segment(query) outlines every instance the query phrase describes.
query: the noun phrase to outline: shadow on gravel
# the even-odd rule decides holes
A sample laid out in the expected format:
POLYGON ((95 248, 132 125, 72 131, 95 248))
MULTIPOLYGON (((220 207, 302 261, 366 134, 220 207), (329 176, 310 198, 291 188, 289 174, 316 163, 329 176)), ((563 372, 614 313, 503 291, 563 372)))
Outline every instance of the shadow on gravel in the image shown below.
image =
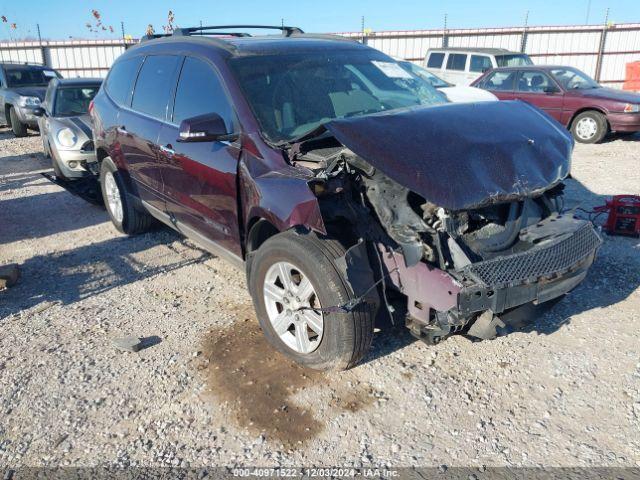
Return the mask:
POLYGON ((10 176, 3 181, 10 182, 12 177, 16 177, 20 175, 34 174, 35 171, 51 168, 51 164, 50 160, 46 159, 42 153, 33 153, 16 155, 2 156, 1 149, 2 144, 0 141, 0 176, 8 175, 10 176))
POLYGON ((640 133, 636 132, 618 132, 620 133, 615 133, 607 135, 602 141, 601 144, 609 143, 617 140, 628 141, 640 141, 640 133))
POLYGON ((159 245, 165 245, 172 250, 171 243, 184 240, 179 234, 164 228, 163 230, 131 238, 119 237, 69 250, 32 257, 20 265, 21 279, 14 287, 0 293, 0 329, 2 324, 2 318, 39 305, 56 304, 68 305, 91 296, 156 275, 172 271, 207 260, 211 256, 203 251, 197 258, 184 258, 178 253, 167 253, 168 260, 157 266, 135 259, 136 254, 159 245))
POLYGON ((45 192, 35 195, 0 200, 0 245, 14 242, 25 239, 41 238, 60 233, 80 229, 105 222, 107 218, 104 209, 74 198, 66 191, 56 191, 54 192, 45 192))

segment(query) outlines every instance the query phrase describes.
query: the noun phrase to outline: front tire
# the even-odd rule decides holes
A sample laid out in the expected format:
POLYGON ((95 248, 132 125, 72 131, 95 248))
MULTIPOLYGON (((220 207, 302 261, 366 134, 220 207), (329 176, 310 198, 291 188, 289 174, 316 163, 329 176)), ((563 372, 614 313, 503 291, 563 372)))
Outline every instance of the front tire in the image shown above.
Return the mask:
POLYGON ((257 250, 251 264, 248 282, 260 325, 267 340, 277 349, 305 367, 320 370, 343 370, 353 367, 363 358, 372 343, 375 311, 362 305, 349 312, 322 311, 314 309, 343 305, 355 297, 353 290, 336 266, 335 260, 346 253, 340 242, 310 234, 297 234, 293 232, 285 232, 270 238, 257 250))
POLYGON ((21 122, 18 117, 15 111, 14 107, 10 107, 10 110, 9 114, 11 123, 11 127, 13 132, 16 137, 23 137, 27 136, 27 129, 26 125, 21 122))
POLYGON ((575 140, 580 143, 589 144, 599 143, 604 138, 608 131, 608 124, 605 116, 599 112, 595 111, 585 111, 576 116, 571 126, 571 132, 575 140))
POLYGON ((122 174, 110 158, 107 157, 102 160, 100 171, 100 181, 102 196, 106 209, 113 224, 117 230, 128 235, 135 235, 149 230, 154 225, 154 219, 146 212, 141 211, 137 209, 129 197, 124 179, 122 174))
POLYGON ((71 180, 69 178, 65 176, 61 169, 58 161, 53 151, 49 150, 49 154, 48 155, 51 160, 52 167, 54 171, 56 177, 61 179, 62 180, 67 181, 71 180))

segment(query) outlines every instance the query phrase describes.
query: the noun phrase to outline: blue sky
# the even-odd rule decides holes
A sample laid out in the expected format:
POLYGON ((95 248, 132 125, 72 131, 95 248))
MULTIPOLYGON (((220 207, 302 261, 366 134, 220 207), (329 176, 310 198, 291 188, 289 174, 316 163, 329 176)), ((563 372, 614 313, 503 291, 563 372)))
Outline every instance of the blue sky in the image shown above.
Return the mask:
MULTIPOLYGON (((589 23, 603 22, 605 9, 610 6, 610 19, 615 22, 640 22, 640 0, 461 0, 448 2, 431 0, 182 0, 137 1, 129 0, 0 0, 0 15, 5 15, 10 23, 15 22, 18 28, 10 33, 15 37, 35 36, 35 25, 39 22, 43 38, 55 39, 76 38, 107 38, 119 36, 121 20, 127 33, 137 37, 143 34, 147 24, 152 23, 158 33, 166 22, 167 10, 174 10, 176 24, 181 26, 198 25, 201 20, 206 24, 251 23, 280 24, 282 17, 286 24, 296 25, 310 32, 360 31, 361 16, 365 15, 365 26, 374 30, 400 30, 442 27, 444 14, 448 15, 449 28, 460 28, 521 25, 528 9, 530 25, 563 25, 584 23, 587 15, 587 5, 591 4, 589 23), (101 32, 97 35, 89 32, 85 24, 92 20, 91 9, 97 9, 102 15, 104 24, 114 26, 115 34, 101 32)), ((8 24, 0 22, 0 39, 9 39, 8 24)))

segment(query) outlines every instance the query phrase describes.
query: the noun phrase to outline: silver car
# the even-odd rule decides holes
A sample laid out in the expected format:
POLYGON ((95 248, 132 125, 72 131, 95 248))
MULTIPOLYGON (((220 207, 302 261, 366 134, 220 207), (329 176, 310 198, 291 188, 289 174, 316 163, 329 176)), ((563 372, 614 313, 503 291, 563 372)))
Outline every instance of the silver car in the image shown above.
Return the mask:
POLYGON ((92 165, 97 161, 93 142, 91 120, 88 114, 89 104, 100 88, 102 79, 86 78, 54 79, 49 82, 44 101, 34 112, 38 117, 38 124, 43 144, 44 152, 51 158, 54 171, 57 177, 64 179, 77 179, 90 174, 92 165))

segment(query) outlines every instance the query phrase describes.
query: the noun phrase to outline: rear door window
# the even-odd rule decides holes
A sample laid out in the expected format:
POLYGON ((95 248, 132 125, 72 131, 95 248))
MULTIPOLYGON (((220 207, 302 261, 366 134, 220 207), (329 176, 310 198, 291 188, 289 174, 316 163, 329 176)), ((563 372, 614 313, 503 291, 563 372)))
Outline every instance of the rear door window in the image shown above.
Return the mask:
POLYGON ((121 60, 114 64, 110 71, 105 85, 105 89, 111 98, 117 103, 121 105, 129 105, 130 94, 132 92, 138 70, 144 57, 134 57, 129 59, 121 60))
POLYGON ((515 81, 514 83, 516 72, 514 71, 498 71, 490 74, 483 83, 483 86, 485 89, 498 91, 512 91, 514 88, 515 81))
POLYGON ((482 55, 472 55, 470 62, 470 69, 468 69, 472 72, 478 72, 482 73, 492 68, 492 65, 490 57, 482 55))
POLYGON ((182 120, 203 114, 216 113, 222 117, 229 132, 233 131, 233 111, 217 74, 212 68, 203 61, 192 57, 186 57, 178 83, 174 105, 173 122, 179 124, 182 120))
POLYGON ((434 68, 438 69, 442 67, 443 62, 445 54, 443 53, 438 52, 434 52, 430 54, 427 65, 428 68, 434 68))
POLYGON ((464 71, 466 66, 467 56, 466 54, 454 54, 450 53, 447 62, 447 67, 446 65, 447 70, 464 71))
POLYGON ((136 83, 131 106, 133 110, 149 115, 160 120, 165 120, 167 108, 175 83, 175 74, 181 57, 169 55, 155 55, 146 57, 141 69, 136 83))

